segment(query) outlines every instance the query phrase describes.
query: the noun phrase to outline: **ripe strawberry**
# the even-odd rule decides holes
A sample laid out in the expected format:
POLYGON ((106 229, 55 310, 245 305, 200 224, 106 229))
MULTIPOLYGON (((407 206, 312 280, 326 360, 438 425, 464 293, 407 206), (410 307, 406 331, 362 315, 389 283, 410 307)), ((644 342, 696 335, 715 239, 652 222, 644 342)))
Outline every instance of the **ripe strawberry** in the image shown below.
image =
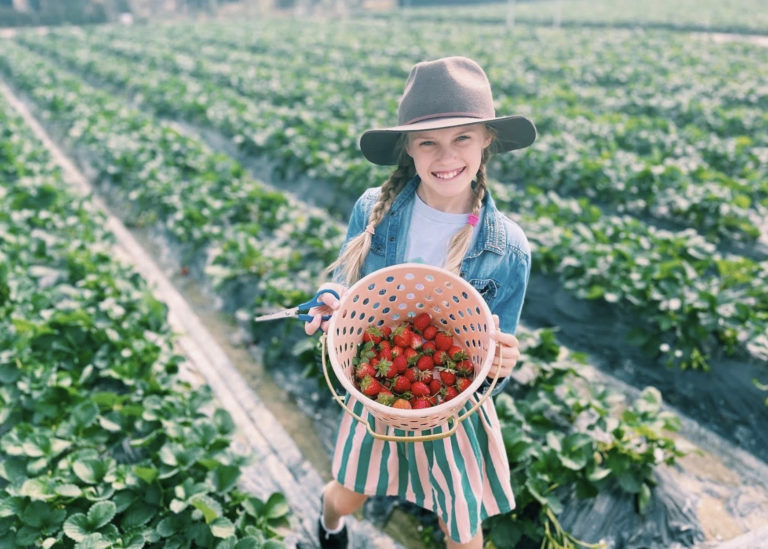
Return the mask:
POLYGON ((456 375, 452 369, 445 369, 441 370, 439 374, 442 381, 445 385, 453 385, 456 380, 456 375))
POLYGON ((395 378, 392 386, 392 390, 396 393, 404 393, 410 390, 412 383, 405 375, 400 375, 395 378))
POLYGON ((415 397, 426 396, 430 394, 430 390, 428 386, 424 382, 420 381, 416 381, 411 384, 411 392, 415 397))
POLYGON ((411 403, 407 400, 402 398, 397 398, 392 405, 393 408, 404 409, 411 409, 412 407, 411 403))
POLYGON ((431 316, 425 312, 421 312, 413 318, 413 325, 415 329, 422 333, 431 323, 431 316))
POLYGON ((394 396, 392 392, 385 388, 381 388, 383 389, 377 394, 376 401, 382 404, 389 406, 393 404, 397 397, 394 396))
POLYGON ((446 401, 450 400, 455 397, 458 396, 459 392, 456 387, 450 386, 446 386, 445 389, 443 396, 443 400, 446 401))
POLYGON ((456 345, 452 345, 448 350, 448 354, 451 359, 456 362, 468 358, 467 353, 460 347, 456 345))
POLYGON ((436 334, 434 341, 437 349, 439 350, 448 351, 453 344, 453 337, 449 332, 441 331, 436 334))
MULTIPOLYGON (((381 360, 391 361, 393 356, 391 347, 389 345, 380 347, 378 354, 378 358, 381 360)), ((389 342, 383 341, 379 344, 382 345, 389 342)))
POLYGON ((366 395, 370 397, 374 397, 381 391, 382 387, 378 380, 371 376, 367 376, 361 381, 360 385, 361 391, 366 395))
POLYGON ((433 395, 437 394, 441 389, 442 389, 443 385, 440 379, 433 378, 430 382, 429 385, 430 394, 433 395))
POLYGON ((403 374, 409 381, 413 382, 418 380, 420 376, 419 377, 419 372, 418 368, 414 367, 410 367, 406 369, 406 370, 403 374))
POLYGON ((412 408, 415 409, 422 409, 427 408, 431 406, 430 402, 425 398, 416 398, 412 403, 412 408))
POLYGON ((404 348, 397 346, 393 346, 392 349, 392 356, 393 358, 404 354, 404 348))
POLYGON ((470 376, 474 373, 474 366, 471 360, 467 359, 463 359, 456 364, 456 372, 460 375, 465 377, 470 376))
POLYGON ((422 336, 416 333, 412 333, 411 336, 411 343, 410 347, 415 350, 419 350, 422 346, 424 340, 422 336))
POLYGON ((379 328, 380 330, 382 339, 387 339, 391 336, 392 330, 390 326, 388 326, 384 325, 379 328))
POLYGON ((372 376, 372 377, 376 375, 376 371, 371 364, 367 362, 362 362, 364 363, 359 364, 355 370, 355 377, 359 380, 361 380, 367 376, 372 376))
POLYGON ((404 350, 404 355, 407 360, 408 360, 409 364, 415 364, 418 358, 419 354, 416 350, 410 347, 409 347, 404 350))
POLYGON ((436 351, 436 347, 434 341, 426 341, 422 344, 421 351, 422 353, 432 355, 436 351))
POLYGON ((378 344, 382 339, 382 330, 374 325, 367 327, 363 334, 363 342, 372 342, 378 344))
POLYGON ((376 367, 376 370, 379 375, 390 379, 394 378, 398 372, 396 367, 392 361, 385 360, 381 360, 376 367))
POLYGON ((407 369, 408 365, 407 359, 403 355, 399 355, 394 357, 392 361, 397 373, 402 373, 407 369))
POLYGON ((461 392, 467 389, 471 383, 471 380, 468 378, 458 378, 456 381, 456 389, 460 392, 461 392))
POLYGON ((422 336, 423 334, 424 339, 429 341, 434 340, 438 330, 437 329, 434 325, 428 325, 424 330, 422 336))
POLYGON ((448 355, 447 355, 446 351, 442 350, 437 350, 432 356, 433 362, 438 365, 442 365, 447 363, 449 359, 448 355))
POLYGON ((418 369, 422 371, 431 370, 434 366, 433 358, 427 355, 422 355, 418 360, 416 364, 418 369))
POLYGON ((413 334, 411 330, 407 324, 402 324, 394 329, 392 333, 393 337, 393 341, 395 345, 403 347, 411 347, 411 339, 413 334))

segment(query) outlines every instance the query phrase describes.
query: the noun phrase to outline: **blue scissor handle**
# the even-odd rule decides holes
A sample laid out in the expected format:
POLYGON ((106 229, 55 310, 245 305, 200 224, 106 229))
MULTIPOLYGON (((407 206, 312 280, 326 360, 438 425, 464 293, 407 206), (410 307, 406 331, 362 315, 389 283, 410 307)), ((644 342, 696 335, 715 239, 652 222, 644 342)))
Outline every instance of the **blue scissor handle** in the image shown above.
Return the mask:
MULTIPOLYGON (((314 307, 326 305, 318 299, 322 294, 329 293, 333 295, 336 299, 340 298, 339 294, 333 289, 320 289, 311 300, 298 306, 298 310, 308 310, 314 307)), ((306 314, 297 314, 297 319, 310 322, 314 319, 314 315, 306 314)), ((321 320, 325 321, 331 318, 331 315, 323 315, 321 320)))

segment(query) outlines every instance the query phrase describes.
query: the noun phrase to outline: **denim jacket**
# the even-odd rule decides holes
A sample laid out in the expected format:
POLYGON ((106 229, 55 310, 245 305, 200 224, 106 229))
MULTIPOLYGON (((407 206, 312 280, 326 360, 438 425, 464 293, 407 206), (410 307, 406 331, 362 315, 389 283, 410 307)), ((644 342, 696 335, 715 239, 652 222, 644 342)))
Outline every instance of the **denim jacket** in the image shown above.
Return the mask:
MULTIPOLYGON (((515 223, 498 211, 490 194, 486 192, 477 238, 462 262, 460 276, 468 281, 484 298, 492 312, 499 316, 500 330, 506 333, 514 333, 518 323, 530 274, 531 254, 529 243, 522 229, 515 223)), ((379 269, 404 262, 406 247, 406 237, 410 223, 416 190, 420 181, 419 177, 413 177, 394 200, 388 213, 376 228, 372 240, 371 248, 364 262, 361 277, 379 269)), ((344 245, 365 229, 371 212, 380 195, 381 187, 367 189, 357 201, 352 212, 344 245)), ((498 382, 494 394, 502 390, 510 378, 498 382)))

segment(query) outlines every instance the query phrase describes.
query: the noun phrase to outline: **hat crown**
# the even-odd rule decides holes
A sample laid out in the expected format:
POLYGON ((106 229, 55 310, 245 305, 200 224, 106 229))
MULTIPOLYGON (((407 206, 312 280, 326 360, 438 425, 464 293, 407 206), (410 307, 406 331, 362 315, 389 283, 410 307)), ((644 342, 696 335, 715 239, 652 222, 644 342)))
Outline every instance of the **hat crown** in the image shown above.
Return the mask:
POLYGON ((494 118, 495 112, 490 83, 483 69, 471 59, 457 56, 419 63, 413 66, 406 83, 405 89, 398 108, 398 124, 403 125, 431 119, 453 117, 494 118))

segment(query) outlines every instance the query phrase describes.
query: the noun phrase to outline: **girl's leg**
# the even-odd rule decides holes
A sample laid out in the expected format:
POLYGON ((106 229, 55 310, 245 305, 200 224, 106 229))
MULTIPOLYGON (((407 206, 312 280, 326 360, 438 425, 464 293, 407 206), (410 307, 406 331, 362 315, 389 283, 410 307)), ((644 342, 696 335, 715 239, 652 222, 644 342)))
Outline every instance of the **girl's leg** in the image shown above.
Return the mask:
POLYGON ((323 521, 327 529, 332 530, 337 528, 341 517, 356 512, 363 504, 366 500, 368 496, 351 491, 333 479, 324 487, 323 494, 323 521))
POLYGON ((447 528, 442 519, 439 519, 439 524, 441 529, 445 535, 446 549, 482 549, 483 545, 483 539, 482 530, 480 527, 477 533, 470 541, 462 544, 453 541, 448 534, 447 528))

